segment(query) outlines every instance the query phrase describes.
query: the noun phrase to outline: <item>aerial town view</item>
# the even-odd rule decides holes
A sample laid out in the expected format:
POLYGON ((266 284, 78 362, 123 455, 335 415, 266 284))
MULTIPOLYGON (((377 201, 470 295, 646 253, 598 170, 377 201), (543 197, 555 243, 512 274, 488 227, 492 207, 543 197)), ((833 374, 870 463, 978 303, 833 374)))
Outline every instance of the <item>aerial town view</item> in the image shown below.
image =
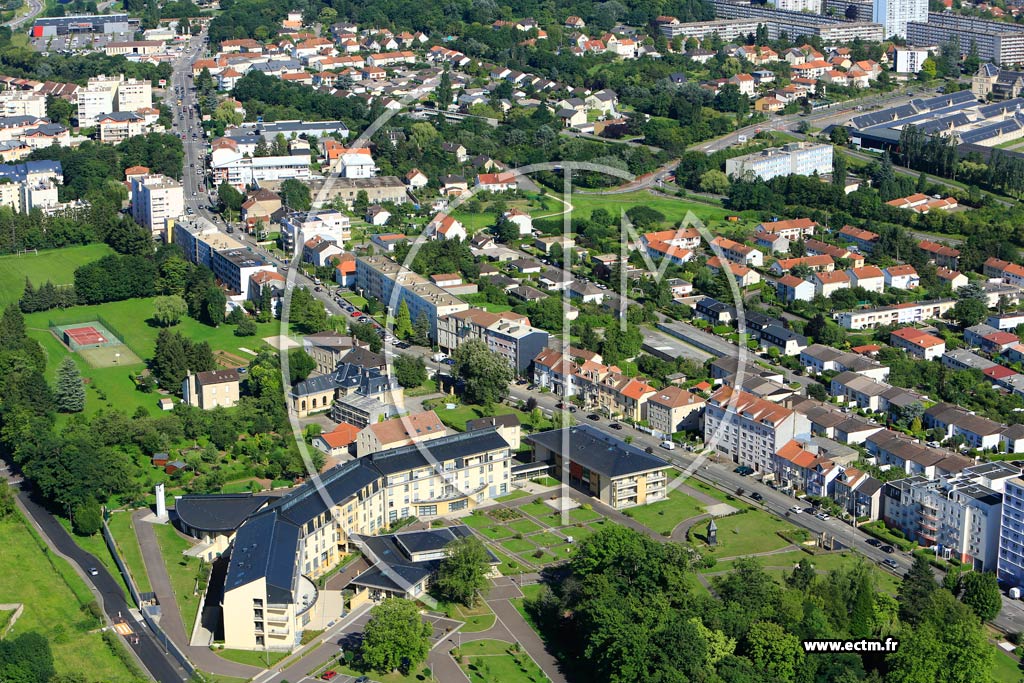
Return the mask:
POLYGON ((510 0, 0 0, 0 683, 1024 683, 1024 115, 1024 0, 510 0))

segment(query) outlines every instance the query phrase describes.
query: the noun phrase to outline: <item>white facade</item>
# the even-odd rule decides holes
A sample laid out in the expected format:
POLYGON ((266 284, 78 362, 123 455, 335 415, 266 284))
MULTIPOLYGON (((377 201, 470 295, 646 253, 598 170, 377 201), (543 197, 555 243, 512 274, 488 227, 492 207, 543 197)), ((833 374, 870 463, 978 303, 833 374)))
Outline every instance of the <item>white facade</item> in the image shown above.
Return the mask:
POLYGON ((120 74, 115 77, 101 76, 89 79, 87 86, 78 90, 77 97, 79 125, 83 127, 93 127, 101 115, 117 112, 133 112, 138 109, 152 107, 152 91, 150 82, 131 79, 126 79, 120 74))
POLYGON ((281 222, 281 237, 284 250, 290 252, 296 244, 303 244, 308 240, 318 236, 327 241, 334 242, 342 251, 350 237, 351 222, 348 216, 340 212, 331 210, 305 213, 299 212, 287 215, 281 222))
POLYGON ((293 179, 303 180, 310 178, 310 155, 271 156, 265 157, 246 157, 241 151, 228 148, 214 150, 211 156, 211 165, 216 185, 225 180, 233 186, 239 188, 255 183, 266 181, 293 179))
POLYGON ((883 25, 885 39, 892 36, 907 37, 907 22, 928 22, 928 0, 873 0, 872 22, 883 25))
POLYGON ((46 117, 46 96, 39 93, 13 90, 0 93, 0 115, 5 117, 22 116, 30 116, 40 118, 46 117))
POLYGON ((1006 482, 1003 497, 997 570, 999 580, 1016 587, 1024 586, 1024 479, 1017 477, 1006 482))
POLYGON ((921 69, 923 62, 929 57, 929 50, 925 48, 905 47, 897 47, 895 50, 895 71, 898 73, 917 74, 921 69))
POLYGON ((131 205, 132 215, 136 222, 148 229, 155 235, 164 229, 167 221, 181 216, 184 212, 184 195, 182 186, 179 182, 162 175, 149 175, 133 179, 131 189, 131 205))
POLYGON ((807 12, 813 14, 820 14, 822 7, 822 0, 771 0, 767 3, 777 9, 798 12, 807 12))
POLYGON ((791 143, 779 148, 769 148, 753 154, 733 158, 726 161, 726 173, 731 177, 739 177, 749 173, 764 180, 770 180, 776 177, 791 175, 812 175, 816 173, 820 175, 832 172, 833 156, 833 147, 827 144, 791 143))

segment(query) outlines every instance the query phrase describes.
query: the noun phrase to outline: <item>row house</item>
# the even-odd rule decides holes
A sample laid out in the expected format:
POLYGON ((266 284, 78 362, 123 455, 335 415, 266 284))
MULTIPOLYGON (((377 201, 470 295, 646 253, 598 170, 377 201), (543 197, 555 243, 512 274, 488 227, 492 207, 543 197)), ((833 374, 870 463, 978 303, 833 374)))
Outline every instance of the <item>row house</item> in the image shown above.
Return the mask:
POLYGON ((804 416, 810 424, 810 433, 846 445, 863 444, 869 436, 883 430, 883 426, 833 405, 798 396, 794 396, 784 400, 783 405, 804 416))
POLYGON ((881 293, 884 291, 885 283, 885 276, 882 270, 873 264, 856 268, 851 268, 846 271, 850 278, 852 286, 861 288, 870 292, 881 293))
POLYGON ((975 414, 971 411, 946 403, 939 402, 926 410, 923 417, 923 423, 926 428, 941 430, 947 439, 962 438, 965 444, 972 449, 995 451, 999 448, 1001 435, 1006 426, 975 414))
POLYGON ((746 266, 728 261, 724 261, 715 255, 707 260, 706 265, 713 275, 717 276, 723 269, 731 274, 736 282, 738 287, 742 288, 759 283, 761 280, 760 274, 746 266))
POLYGON ((711 244, 719 248, 726 259, 735 263, 750 267, 759 267, 763 266, 763 253, 754 248, 721 236, 713 238, 711 244))
POLYGON ((822 272, 813 272, 809 279, 814 286, 816 295, 822 296, 827 298, 840 289, 846 289, 850 288, 850 277, 843 271, 838 271, 822 272))
POLYGON ((924 397, 910 390, 891 386, 885 383, 847 370, 833 377, 830 384, 829 393, 836 398, 839 403, 850 403, 864 410, 879 413, 890 414, 913 404, 924 404, 924 397))
POLYGON ((881 382, 886 380, 889 374, 889 368, 863 355, 851 352, 843 351, 821 344, 811 344, 800 353, 800 361, 802 366, 807 369, 808 374, 820 374, 826 372, 853 372, 881 382))
POLYGON ((780 276, 786 274, 795 267, 807 268, 813 272, 821 271, 828 272, 835 270, 835 264, 831 256, 825 255, 817 255, 813 256, 807 256, 784 259, 780 259, 773 263, 769 270, 774 274, 780 276))
POLYGON ((882 430, 866 438, 863 446, 875 460, 877 465, 884 467, 888 466, 903 472, 908 476, 919 476, 929 479, 957 473, 972 465, 974 461, 948 450, 925 445, 919 441, 890 430, 882 430))
POLYGON ((921 302, 910 302, 902 304, 842 312, 837 316, 837 321, 844 329, 851 330, 873 329, 881 326, 917 324, 930 320, 942 319, 956 304, 956 299, 941 299, 921 302))
POLYGON ((878 243, 880 236, 876 233, 850 225, 844 225, 837 234, 839 238, 855 245, 862 251, 870 252, 878 243))
POLYGON ((812 237, 819 224, 807 218, 799 218, 788 220, 766 222, 759 224, 755 230, 758 232, 781 235, 786 238, 791 242, 806 238, 812 237))
POLYGON ((951 270, 939 265, 936 269, 936 276, 941 280, 949 285, 952 291, 955 291, 969 283, 969 279, 959 271, 951 270))
POLYGON ((1014 285, 1019 287, 1024 286, 1024 267, 993 257, 991 257, 983 263, 983 274, 990 278, 997 278, 1008 284, 1014 285))
POLYGON ((815 285, 807 280, 804 280, 793 275, 785 275, 777 280, 776 285, 776 294, 779 299, 786 302, 798 301, 812 301, 815 295, 815 285))
POLYGON ((890 338, 890 342, 894 347, 902 349, 912 356, 926 360, 931 360, 941 357, 945 352, 945 340, 912 327, 908 327, 892 331, 890 338))
POLYGON ((907 290, 916 289, 920 284, 920 278, 915 268, 907 263, 902 265, 896 265, 887 267, 884 271, 885 284, 887 287, 907 290))
POLYGON ((959 263, 960 251, 943 244, 928 240, 920 240, 916 246, 928 255, 930 261, 939 266, 954 270, 959 269, 959 263))
POLYGON ((840 467, 837 475, 833 480, 831 497, 834 502, 859 522, 873 522, 880 518, 882 500, 881 493, 884 485, 881 481, 854 467, 840 467))
POLYGON ((816 239, 805 239, 804 244, 807 254, 812 255, 828 255, 837 261, 841 259, 845 261, 849 262, 851 268, 862 268, 865 264, 865 257, 861 254, 844 247, 829 244, 816 239))

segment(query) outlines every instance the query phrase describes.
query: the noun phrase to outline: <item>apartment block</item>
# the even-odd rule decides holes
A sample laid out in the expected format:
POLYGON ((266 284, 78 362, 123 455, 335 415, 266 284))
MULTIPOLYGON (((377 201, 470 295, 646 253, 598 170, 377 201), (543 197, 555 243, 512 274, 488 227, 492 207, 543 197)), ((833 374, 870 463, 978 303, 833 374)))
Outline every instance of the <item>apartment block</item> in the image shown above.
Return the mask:
POLYGON ((997 570, 999 580, 1015 587, 1024 586, 1024 479, 1017 477, 1006 481, 1004 485, 997 570))
POLYGON ((27 116, 38 118, 46 118, 46 96, 40 93, 29 91, 9 90, 0 93, 0 116, 6 117, 27 116))
POLYGON ((162 175, 146 175, 133 178, 131 184, 131 213, 135 221, 150 231, 154 237, 165 234, 167 223, 184 214, 184 195, 181 183, 162 175))
POLYGON ((768 472, 773 470, 773 458, 778 449, 797 435, 810 433, 810 424, 806 417, 778 404, 765 400, 733 387, 722 386, 709 398, 705 407, 704 426, 704 441, 719 454, 727 457, 737 464, 747 466, 758 472, 768 472))
POLYGON ((777 40, 784 34, 790 37, 801 36, 819 36, 824 44, 849 43, 859 36, 862 40, 878 42, 885 38, 883 26, 876 23, 861 21, 852 22, 842 19, 772 7, 735 0, 714 0, 715 16, 721 19, 752 19, 765 26, 770 40, 777 40))
POLYGON ((956 305, 956 299, 942 299, 922 302, 914 302, 874 308, 843 312, 838 314, 837 321, 844 329, 851 330, 872 329, 880 326, 897 325, 907 325, 924 322, 928 320, 940 319, 956 305))
POLYGON ((926 20, 911 20, 906 23, 906 37, 909 44, 926 45, 942 45, 948 43, 954 37, 958 39, 960 45, 976 46, 978 56, 982 61, 1009 66, 1024 63, 1024 29, 1012 23, 992 21, 950 13, 929 12, 926 20))
POLYGON ((876 23, 883 25, 885 37, 898 36, 902 38, 907 37, 907 22, 928 22, 928 0, 873 0, 873 15, 872 20, 876 23))
POLYGON ((799 142, 788 144, 778 148, 769 148, 755 153, 729 159, 726 163, 726 173, 731 177, 741 177, 748 173, 765 180, 788 175, 807 175, 832 173, 833 149, 831 145, 799 142))
POLYGON ((344 249, 351 236, 351 220, 347 215, 339 211, 329 210, 319 210, 307 212, 292 212, 280 220, 282 247, 287 253, 292 253, 296 245, 300 245, 312 238, 318 237, 336 244, 340 249, 344 249))
POLYGON ((429 326, 431 339, 438 340, 438 319, 470 308, 469 304, 394 261, 383 256, 375 255, 356 258, 356 289, 362 291, 365 296, 373 296, 396 313, 401 303, 405 301, 414 324, 421 316, 426 316, 429 326))
POLYGON ((101 116, 117 112, 134 112, 138 109, 152 107, 152 92, 151 85, 148 81, 125 78, 122 73, 115 76, 99 76, 89 79, 85 88, 80 88, 77 93, 78 119, 80 127, 96 126, 101 116))
POLYGON ((471 308, 437 319, 437 342, 440 349, 450 353, 467 339, 478 339, 484 341, 490 349, 504 356, 518 373, 526 373, 535 357, 548 345, 549 336, 547 332, 531 325, 528 318, 511 312, 495 314, 479 309, 471 308))
POLYGON ((675 385, 670 385, 658 391, 647 399, 647 419, 649 427, 658 435, 668 437, 678 432, 685 431, 696 431, 699 427, 701 414, 706 401, 695 393, 675 385))

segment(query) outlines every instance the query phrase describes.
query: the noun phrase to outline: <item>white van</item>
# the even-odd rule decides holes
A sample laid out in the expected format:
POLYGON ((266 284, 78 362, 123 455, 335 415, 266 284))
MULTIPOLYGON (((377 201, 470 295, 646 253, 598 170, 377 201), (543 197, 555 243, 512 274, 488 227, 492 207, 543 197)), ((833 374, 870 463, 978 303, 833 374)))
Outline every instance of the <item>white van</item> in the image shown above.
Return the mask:
POLYGON ((676 448, 676 444, 670 440, 665 440, 660 443, 660 447, 667 450, 673 450, 676 448))

